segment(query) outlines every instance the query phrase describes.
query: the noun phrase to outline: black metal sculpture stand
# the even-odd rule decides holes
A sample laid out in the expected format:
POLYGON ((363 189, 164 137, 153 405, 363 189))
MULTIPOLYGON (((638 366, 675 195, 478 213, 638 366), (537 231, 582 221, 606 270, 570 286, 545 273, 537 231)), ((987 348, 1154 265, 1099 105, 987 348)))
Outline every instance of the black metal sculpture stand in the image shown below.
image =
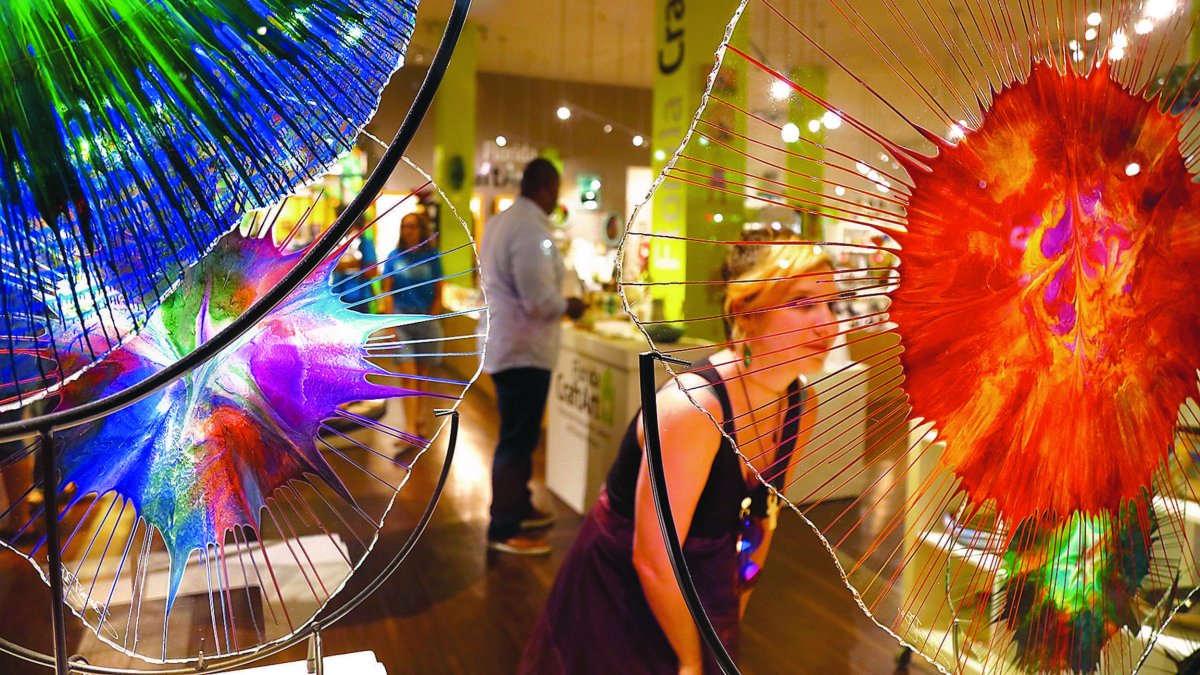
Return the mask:
POLYGON ((44 517, 48 563, 48 579, 52 601, 51 609, 55 663, 55 670, 58 675, 69 675, 70 669, 66 644, 66 621, 64 607, 63 571, 61 557, 58 510, 57 477, 57 460, 52 430, 46 429, 41 432, 39 449, 41 462, 44 499, 44 517))
POLYGON ((308 654, 306 662, 306 671, 307 675, 324 675, 323 647, 321 637, 319 625, 314 624, 312 632, 308 644, 308 654))
MULTIPOLYGON (((140 671, 95 666, 67 658, 63 580, 57 498, 58 472, 53 433, 105 417, 161 390, 217 355, 260 321, 302 283, 327 258, 378 194, 401 160, 424 117, 444 75, 469 11, 471 0, 455 0, 440 45, 404 121, 360 191, 333 224, 275 286, 236 319, 201 346, 164 369, 115 394, 65 410, 0 425, 0 441, 39 437, 42 469, 41 480, 45 496, 44 510, 48 552, 48 581, 51 588, 54 655, 47 655, 0 639, 0 651, 55 670, 57 675, 69 675, 73 672, 100 675, 126 675, 140 671)), ((155 670, 156 675, 186 675, 200 671, 217 672, 247 665, 295 645, 313 635, 319 626, 335 622, 364 600, 398 567, 426 526, 443 489, 450 468, 457 439, 458 417, 454 410, 438 410, 438 416, 451 415, 450 441, 440 479, 419 525, 381 575, 347 603, 283 643, 242 657, 237 657, 215 664, 200 662, 194 667, 155 670)), ((319 648, 314 666, 321 671, 319 648)))
POLYGON ((689 366, 689 362, 663 355, 653 350, 640 355, 639 362, 646 463, 659 523, 676 581, 701 637, 725 675, 741 674, 739 670, 717 634, 701 602, 688 569, 674 521, 664 469, 658 423, 656 396, 655 360, 659 360, 676 365, 689 366))

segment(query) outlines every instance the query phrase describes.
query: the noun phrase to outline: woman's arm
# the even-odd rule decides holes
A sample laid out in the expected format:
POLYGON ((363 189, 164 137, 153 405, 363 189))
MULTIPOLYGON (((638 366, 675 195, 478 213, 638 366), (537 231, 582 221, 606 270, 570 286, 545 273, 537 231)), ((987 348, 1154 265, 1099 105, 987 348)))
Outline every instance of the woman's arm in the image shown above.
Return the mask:
MULTIPOLYGON (((636 486, 633 551, 633 563, 649 605, 678 657, 681 673, 702 673, 703 661, 699 635, 676 582, 659 525, 646 465, 643 461, 636 486)), ((657 395, 660 434, 668 493, 679 539, 684 540, 692 522, 696 506, 707 480, 721 439, 719 430, 705 414, 696 408, 678 386, 668 386, 657 395)), ((714 395, 706 389, 696 391, 696 398, 719 420, 722 415, 719 403, 714 395)), ((691 387, 704 383, 698 376, 684 376, 683 386, 691 387)), ((644 448, 643 428, 639 421, 638 438, 644 448)))

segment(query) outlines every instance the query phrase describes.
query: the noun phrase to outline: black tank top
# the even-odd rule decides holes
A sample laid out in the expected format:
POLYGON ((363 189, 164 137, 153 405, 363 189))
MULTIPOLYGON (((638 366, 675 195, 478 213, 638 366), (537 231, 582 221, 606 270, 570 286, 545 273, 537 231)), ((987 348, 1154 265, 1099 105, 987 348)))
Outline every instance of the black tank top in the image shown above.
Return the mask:
MULTIPOLYGON (((751 493, 744 480, 741 459, 734 450, 728 438, 734 436, 732 407, 726 386, 714 366, 706 359, 690 371, 705 378, 721 405, 723 436, 709 472, 707 481, 698 501, 687 537, 717 537, 739 530, 741 506, 745 497, 753 497, 756 503, 755 513, 765 511, 766 487, 760 485, 751 493)), ((606 478, 606 489, 610 505, 618 514, 633 519, 637 478, 643 458, 643 452, 637 438, 637 422, 641 415, 640 410, 630 424, 621 442, 617 457, 606 478)), ((782 437, 784 441, 777 455, 778 466, 788 466, 797 434, 802 403, 802 390, 794 382, 788 389, 788 410, 782 437)))

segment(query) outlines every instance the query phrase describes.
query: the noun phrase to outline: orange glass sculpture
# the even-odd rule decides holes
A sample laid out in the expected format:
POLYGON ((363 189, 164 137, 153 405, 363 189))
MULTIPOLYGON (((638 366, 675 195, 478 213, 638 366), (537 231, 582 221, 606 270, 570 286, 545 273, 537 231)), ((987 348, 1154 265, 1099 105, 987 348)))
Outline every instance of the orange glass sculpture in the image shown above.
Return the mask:
POLYGON ((914 180, 906 231, 894 234, 902 249, 902 274, 890 310, 905 347, 902 357, 914 416, 935 421, 948 450, 942 456, 974 503, 995 500, 996 510, 1015 522, 1052 513, 1064 520, 1076 511, 1112 513, 1147 487, 1170 452, 1177 409, 1195 390, 1195 370, 1200 354, 1200 305, 1191 298, 1200 274, 1200 194, 1179 151, 1180 120, 1112 81, 1106 64, 1083 76, 1038 63, 1026 82, 999 93, 979 129, 927 161, 930 171, 909 170, 914 180))
MULTIPOLYGON (((1173 672, 1190 653, 1163 636, 1200 590, 1197 369, 1200 364, 1200 185, 1200 64, 1196 63, 1197 14, 1181 2, 1049 3, 1038 0, 922 7, 854 0, 813 9, 765 0, 747 0, 730 19, 710 81, 706 96, 681 146, 664 148, 655 209, 682 194, 697 217, 679 225, 656 215, 651 227, 631 225, 625 247, 647 246, 670 264, 651 265, 645 279, 626 276, 627 299, 662 296, 665 312, 642 311, 642 325, 675 322, 698 334, 737 315, 712 311, 696 289, 716 283, 703 261, 792 245, 818 245, 837 265, 811 274, 844 309, 833 324, 842 343, 806 382, 821 404, 809 440, 782 474, 780 493, 828 549, 855 601, 876 626, 947 673, 1173 672)), ((693 361, 694 349, 658 343, 662 352, 693 361)), ((883 672, 851 657, 846 672, 883 672)), ((746 365, 763 371, 794 366, 799 354, 785 364, 746 365)), ((754 637, 747 635, 739 653, 755 654, 754 637)), ((742 448, 751 465, 766 452, 742 448)), ((1200 663, 1196 631, 1185 636, 1200 663)), ((798 277, 781 267, 778 282, 798 277)))

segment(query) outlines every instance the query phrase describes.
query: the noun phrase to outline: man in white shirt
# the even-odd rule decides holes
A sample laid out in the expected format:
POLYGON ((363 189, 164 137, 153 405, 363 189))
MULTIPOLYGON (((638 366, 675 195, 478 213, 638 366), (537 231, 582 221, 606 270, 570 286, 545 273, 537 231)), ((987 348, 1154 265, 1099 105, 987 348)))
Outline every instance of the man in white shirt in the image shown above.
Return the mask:
POLYGON ((489 308, 489 329, 483 370, 493 378, 500 417, 499 437, 493 461, 491 519, 488 532, 488 547, 493 550, 524 555, 545 555, 551 551, 545 540, 522 532, 549 525, 554 521, 551 513, 534 508, 528 484, 532 474, 532 455, 538 443, 553 368, 558 354, 561 317, 579 318, 584 308, 579 298, 564 298, 561 290, 564 272, 562 257, 553 242, 549 217, 557 205, 561 179, 553 164, 544 159, 535 159, 525 168, 521 184, 521 195, 508 209, 489 220, 481 246, 481 274, 489 308))

